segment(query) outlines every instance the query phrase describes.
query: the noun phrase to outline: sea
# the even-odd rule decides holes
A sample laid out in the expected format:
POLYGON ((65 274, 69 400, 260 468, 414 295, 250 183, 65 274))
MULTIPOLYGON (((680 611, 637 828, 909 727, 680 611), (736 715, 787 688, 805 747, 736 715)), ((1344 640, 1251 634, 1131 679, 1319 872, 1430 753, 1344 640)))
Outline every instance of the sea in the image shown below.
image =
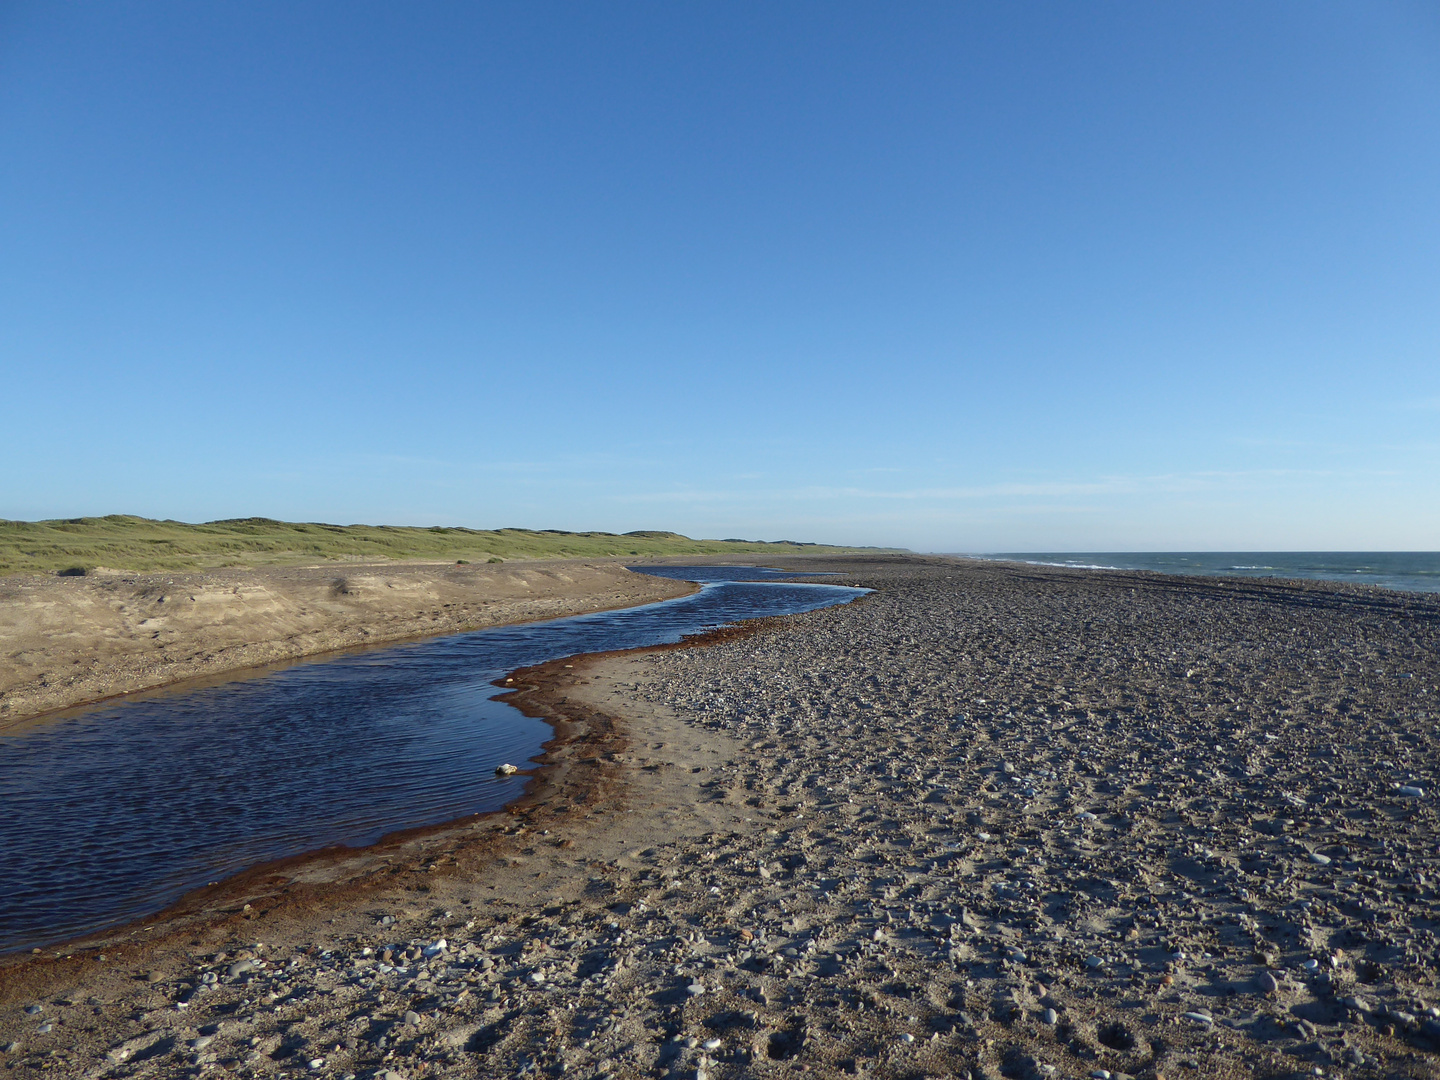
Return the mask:
POLYGON ((1440 592, 1440 552, 1022 552, 978 554, 971 557, 1083 569, 1142 570, 1181 575, 1322 580, 1377 586, 1389 589, 1416 592, 1440 592))

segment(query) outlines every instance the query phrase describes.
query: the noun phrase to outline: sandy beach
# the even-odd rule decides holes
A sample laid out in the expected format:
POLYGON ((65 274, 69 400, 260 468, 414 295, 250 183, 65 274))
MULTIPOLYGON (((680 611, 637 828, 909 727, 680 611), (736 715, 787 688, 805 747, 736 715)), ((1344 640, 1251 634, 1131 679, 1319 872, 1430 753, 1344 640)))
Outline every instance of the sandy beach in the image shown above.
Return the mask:
POLYGON ((534 1076, 722 1078, 789 1075, 903 1077, 1440 1077, 1440 776, 1440 598, 1339 586, 1077 571, 955 560, 882 556, 783 561, 877 590, 858 603, 755 624, 680 647, 571 660, 516 673, 515 704, 557 726, 527 797, 504 813, 273 867, 225 883, 161 919, 0 966, 0 1066, 12 1075, 429 1077, 534 1076))
POLYGON ((0 579, 0 732, 36 715, 130 693, 355 647, 640 604, 686 594, 689 585, 630 573, 614 560, 536 560, 492 565, 423 562, 335 563, 320 566, 247 568, 190 574, 95 572, 79 577, 16 575, 0 579))

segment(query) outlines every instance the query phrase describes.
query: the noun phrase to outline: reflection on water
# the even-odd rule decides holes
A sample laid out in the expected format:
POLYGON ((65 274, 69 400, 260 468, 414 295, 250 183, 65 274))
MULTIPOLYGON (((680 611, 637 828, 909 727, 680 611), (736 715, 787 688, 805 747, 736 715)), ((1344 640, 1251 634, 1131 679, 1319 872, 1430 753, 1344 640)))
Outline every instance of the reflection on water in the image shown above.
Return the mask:
POLYGON ((631 609, 473 632, 298 664, 263 676, 100 706, 0 738, 0 849, 7 881, 0 893, 0 952, 56 941, 156 912, 193 888, 260 863, 336 844, 364 845, 393 830, 433 824, 498 808, 521 793, 525 777, 495 778, 497 762, 526 763, 552 734, 549 726, 491 698, 500 692, 491 683, 511 670, 567 655, 654 645, 741 619, 806 611, 849 601, 864 591, 836 586, 743 580, 777 576, 749 568, 645 568, 667 576, 709 582, 694 596, 631 609))

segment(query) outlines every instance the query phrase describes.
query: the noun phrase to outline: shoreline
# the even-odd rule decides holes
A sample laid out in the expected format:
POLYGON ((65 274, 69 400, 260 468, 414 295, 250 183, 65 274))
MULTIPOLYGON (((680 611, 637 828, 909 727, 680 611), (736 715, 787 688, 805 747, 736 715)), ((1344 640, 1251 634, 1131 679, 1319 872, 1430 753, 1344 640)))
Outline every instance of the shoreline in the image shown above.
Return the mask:
POLYGON ((118 953, 134 943, 127 940, 142 932, 161 931, 143 944, 147 947, 175 937, 227 925, 234 914, 256 919, 283 905, 352 900, 374 883, 366 880, 398 856, 416 864, 440 849, 444 856, 488 854, 507 818, 546 818, 541 811, 554 802, 566 805, 593 803, 612 777, 604 769, 576 769, 574 758, 605 747, 607 753, 624 752, 627 737, 616 718, 587 708, 566 708, 568 697, 558 696, 555 688, 573 683, 574 673, 611 659, 706 646, 747 637, 788 616, 758 618, 683 638, 680 642, 563 657, 515 670, 490 684, 503 692, 494 698, 550 725, 553 733, 529 767, 518 770, 527 780, 518 797, 497 809, 386 833, 368 845, 332 845, 257 864, 214 883, 190 890, 173 903, 146 916, 38 947, 0 952, 0 971, 31 965, 47 968, 94 953, 118 953), (319 889, 320 897, 305 895, 319 889))
POLYGON ((1085 1076, 1102 1067, 1115 1076, 1291 1077, 1296 1075, 1440 1077, 1440 903, 1434 763, 1439 758, 1440 602, 1376 595, 1362 605, 1313 583, 1283 588, 1023 567, 878 557, 846 560, 845 582, 879 590, 860 602, 738 628, 733 637, 541 664, 513 702, 549 712, 556 729, 553 787, 537 774, 534 803, 378 854, 353 891, 301 871, 274 905, 180 928, 162 943, 2 967, 0 1038, 20 1044, 4 1060, 57 1063, 84 1077, 158 1076, 217 1064, 242 1075, 491 1076, 532 1066, 585 1076, 708 1075, 726 1080, 802 1065, 818 1076, 948 1074, 1085 1076), (43 1035, 19 1007, 32 1000, 55 1025, 43 1035), (1426 797, 1408 800, 1388 785, 1414 780, 1426 797))
MULTIPOLYGON (((1432 576, 1436 570, 1394 569, 1338 569, 1292 566, 1218 566, 1213 569, 1201 569, 1197 566, 1133 566, 1055 561, 1062 553, 1035 553, 1052 555, 1052 559, 1028 558, 1022 553, 1006 554, 967 554, 954 557, 987 562, 1068 570, 1152 574, 1201 580, 1220 580, 1285 586, 1297 583, 1315 584, 1341 592, 1379 589, 1389 593, 1440 595, 1440 584, 1432 576), (1412 584, 1395 584, 1396 579, 1405 579, 1412 584), (1370 579, 1358 578, 1358 574, 1370 574, 1370 579)), ((1319 558, 1370 555, 1381 559, 1406 556, 1440 561, 1440 552, 1323 552, 1101 552, 1076 554, 1124 558, 1128 555, 1162 556, 1188 562, 1187 556, 1253 556, 1276 555, 1283 557, 1312 556, 1319 558)))

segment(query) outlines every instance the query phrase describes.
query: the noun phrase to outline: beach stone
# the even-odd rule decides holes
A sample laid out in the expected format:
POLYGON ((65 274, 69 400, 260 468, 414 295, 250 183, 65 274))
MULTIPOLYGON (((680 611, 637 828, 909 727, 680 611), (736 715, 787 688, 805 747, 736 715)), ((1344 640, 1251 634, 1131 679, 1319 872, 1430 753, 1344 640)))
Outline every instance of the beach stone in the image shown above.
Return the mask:
POLYGON ((1268 971, 1263 971, 1255 978, 1255 984, 1259 992, 1263 994, 1272 994, 1278 991, 1280 984, 1273 974, 1268 971))

